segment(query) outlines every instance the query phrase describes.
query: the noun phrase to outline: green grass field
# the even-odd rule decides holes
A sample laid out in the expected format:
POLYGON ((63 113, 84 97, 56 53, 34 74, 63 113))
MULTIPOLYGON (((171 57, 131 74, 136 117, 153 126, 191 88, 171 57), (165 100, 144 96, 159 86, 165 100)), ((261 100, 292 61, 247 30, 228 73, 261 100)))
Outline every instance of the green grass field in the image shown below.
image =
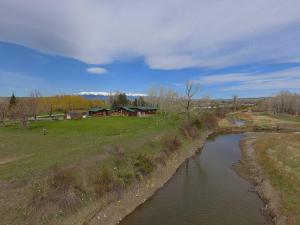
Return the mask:
POLYGON ((56 164, 76 163, 78 161, 102 154, 112 145, 119 145, 129 151, 146 151, 148 146, 143 144, 158 135, 174 129, 177 125, 173 118, 163 119, 159 116, 143 118, 133 117, 113 117, 91 118, 75 121, 63 121, 33 122, 28 129, 23 129, 16 126, 4 127, 0 127, 0 179, 4 179, 9 180, 28 176, 32 176, 41 172, 56 164), (43 128, 47 129, 47 134, 43 136, 43 128))
POLYGON ((0 219, 6 224, 30 224, 34 225, 47 224, 51 225, 66 224, 65 220, 70 215, 67 211, 75 205, 77 209, 87 207, 98 200, 97 196, 105 192, 113 192, 119 188, 124 189, 140 179, 141 174, 151 172, 156 163, 155 158, 169 146, 165 143, 171 143, 170 148, 174 147, 178 148, 177 139, 173 142, 165 142, 176 134, 176 137, 184 141, 178 129, 182 121, 179 117, 157 115, 149 117, 113 117, 90 118, 79 120, 73 120, 38 122, 32 122, 29 127, 25 129, 15 125, 0 128, 0 219), (48 130, 45 136, 43 129, 48 130))

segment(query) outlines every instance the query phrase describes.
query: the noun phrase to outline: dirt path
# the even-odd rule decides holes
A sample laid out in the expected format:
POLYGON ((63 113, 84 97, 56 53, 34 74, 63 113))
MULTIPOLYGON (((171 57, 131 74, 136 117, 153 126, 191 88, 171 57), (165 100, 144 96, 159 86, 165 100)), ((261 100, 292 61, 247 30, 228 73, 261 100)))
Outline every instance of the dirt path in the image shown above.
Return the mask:
POLYGON ((15 161, 22 159, 27 158, 31 156, 30 154, 23 154, 25 155, 21 155, 12 157, 6 157, 2 159, 0 159, 0 165, 1 165, 15 161))

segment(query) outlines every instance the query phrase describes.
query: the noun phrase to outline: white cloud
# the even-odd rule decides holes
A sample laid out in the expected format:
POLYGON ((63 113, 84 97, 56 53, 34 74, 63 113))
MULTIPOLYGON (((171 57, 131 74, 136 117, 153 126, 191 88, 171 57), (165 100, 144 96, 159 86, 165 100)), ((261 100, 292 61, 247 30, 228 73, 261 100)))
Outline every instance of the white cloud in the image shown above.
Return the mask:
POLYGON ((240 73, 236 73, 215 75, 205 76, 195 80, 201 84, 206 85, 217 85, 221 84, 222 86, 227 85, 227 87, 223 87, 222 90, 229 91, 241 91, 250 90, 248 91, 255 90, 268 90, 295 89, 300 90, 300 67, 295 67, 297 68, 292 68, 278 71, 274 72, 264 72, 240 73))
POLYGON ((126 1, 112 0, 97 1, 93 0, 43 0, 29 0, 25 1, 15 0, 0 0, 0 41, 17 43, 49 53, 72 57, 91 64, 102 64, 111 63, 117 60, 130 57, 144 57, 146 62, 151 68, 160 69, 175 69, 195 67, 221 67, 239 64, 265 61, 272 62, 300 62, 300 12, 300 0, 254 0, 250 1, 232 0, 130 0, 126 1))
POLYGON ((107 73, 107 70, 105 68, 97 67, 90 67, 92 68, 88 68, 87 71, 88 72, 94 74, 102 74, 107 73))

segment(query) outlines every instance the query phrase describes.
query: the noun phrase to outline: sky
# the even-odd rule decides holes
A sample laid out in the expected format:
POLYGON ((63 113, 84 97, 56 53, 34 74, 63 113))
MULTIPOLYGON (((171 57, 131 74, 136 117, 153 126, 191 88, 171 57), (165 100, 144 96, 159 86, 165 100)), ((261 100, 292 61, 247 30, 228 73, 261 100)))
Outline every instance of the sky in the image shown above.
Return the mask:
POLYGON ((254 0, 250 1, 230 0, 61 0, 0 0, 0 96, 10 96, 13 92, 18 96, 26 96, 33 90, 39 90, 43 95, 68 94, 83 92, 106 92, 119 91, 131 93, 146 93, 150 87, 160 87, 171 88, 183 94, 186 80, 191 80, 202 88, 199 96, 208 95, 214 98, 230 98, 236 94, 241 97, 256 97, 273 95, 282 90, 287 91, 300 92, 300 0, 254 0))

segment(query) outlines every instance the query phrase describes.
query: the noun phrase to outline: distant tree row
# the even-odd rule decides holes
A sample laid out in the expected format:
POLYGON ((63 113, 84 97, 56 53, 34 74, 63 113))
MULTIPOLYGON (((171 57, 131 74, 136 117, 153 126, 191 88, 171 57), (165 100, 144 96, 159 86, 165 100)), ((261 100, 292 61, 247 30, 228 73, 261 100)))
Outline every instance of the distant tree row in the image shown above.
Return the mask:
POLYGON ((280 92, 280 93, 273 97, 269 98, 266 99, 259 104, 258 108, 260 111, 264 111, 269 112, 275 114, 287 114, 300 116, 300 94, 287 92, 280 92))
POLYGON ((55 113, 64 113, 68 111, 75 110, 85 110, 91 107, 104 107, 106 103, 104 101, 96 99, 90 100, 83 98, 85 97, 78 96, 62 95, 47 97, 42 97, 38 91, 33 91, 29 97, 16 98, 16 97, 13 93, 9 100, 5 100, 0 103, 0 123, 4 124, 9 120, 18 121, 22 127, 26 127, 30 118, 36 120, 38 115, 46 114, 51 116, 55 113))

